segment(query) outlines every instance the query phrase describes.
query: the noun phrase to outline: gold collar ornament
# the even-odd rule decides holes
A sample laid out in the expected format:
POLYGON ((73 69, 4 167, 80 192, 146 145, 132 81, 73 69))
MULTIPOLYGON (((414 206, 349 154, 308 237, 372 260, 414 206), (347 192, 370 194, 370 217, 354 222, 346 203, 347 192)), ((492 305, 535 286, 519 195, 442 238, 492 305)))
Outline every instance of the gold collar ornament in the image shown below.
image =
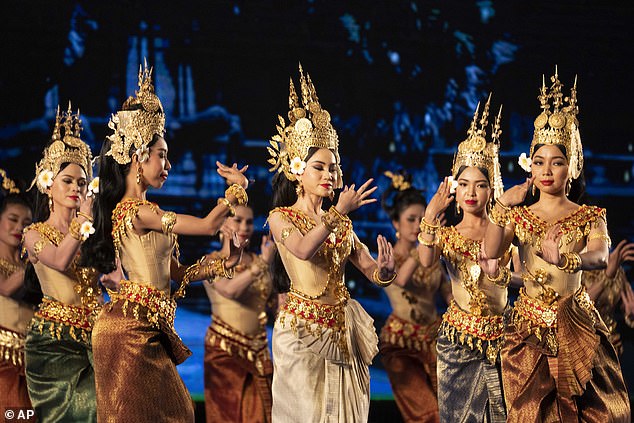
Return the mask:
POLYGON ((111 142, 111 149, 105 154, 112 156, 117 163, 124 165, 131 162, 132 155, 136 153, 141 163, 148 158, 148 147, 155 135, 163 136, 165 132, 165 116, 161 101, 155 93, 151 78, 152 68, 148 68, 147 63, 144 59, 143 67, 139 65, 138 84, 139 88, 135 93, 136 97, 130 96, 123 104, 121 110, 111 116, 108 127, 115 132, 107 137, 111 142), (134 151, 130 150, 134 145, 134 151))
POLYGON ((501 134, 500 123, 502 107, 501 105, 498 114, 492 127, 491 140, 489 143, 486 138, 486 129, 488 123, 491 94, 490 94, 485 105, 481 116, 479 116, 479 111, 480 103, 477 107, 469 129, 467 132, 467 138, 459 144, 457 153, 455 154, 452 169, 452 178, 456 178, 461 166, 485 168, 488 172, 489 182, 496 198, 502 195, 504 189, 501 174, 499 159, 499 149, 500 143, 499 138, 501 134))
POLYGON ((343 187, 338 146, 339 142, 337 134, 331 123, 330 113, 321 107, 315 88, 308 73, 304 74, 300 63, 299 68, 302 99, 301 105, 291 77, 290 79, 288 125, 286 125, 284 118, 278 115, 280 125, 276 126, 278 133, 271 138, 270 145, 267 149, 271 157, 267 161, 273 166, 270 171, 284 172, 287 179, 291 181, 297 181, 297 175, 304 173, 305 161, 311 147, 329 149, 335 154, 337 177, 335 188, 343 187))
POLYGON ((562 91, 563 85, 559 80, 557 66, 555 66, 555 75, 550 77, 552 85, 547 89, 544 75, 538 98, 542 112, 534 121, 534 136, 530 148, 530 158, 532 158, 537 145, 560 145, 565 146, 569 169, 568 174, 570 178, 577 179, 580 175, 583 168, 583 152, 577 119, 578 109, 577 100, 576 77, 569 96, 564 98, 562 91))
POLYGON ((71 103, 69 103, 67 112, 60 112, 59 105, 56 114, 56 119, 52 137, 52 142, 44 151, 42 160, 36 165, 35 176, 29 188, 30 190, 35 184, 41 193, 46 193, 47 189, 52 185, 53 180, 59 172, 62 164, 67 163, 73 163, 79 165, 86 172, 89 182, 92 178, 92 154, 89 147, 80 137, 82 126, 79 109, 75 115, 71 109, 71 103))

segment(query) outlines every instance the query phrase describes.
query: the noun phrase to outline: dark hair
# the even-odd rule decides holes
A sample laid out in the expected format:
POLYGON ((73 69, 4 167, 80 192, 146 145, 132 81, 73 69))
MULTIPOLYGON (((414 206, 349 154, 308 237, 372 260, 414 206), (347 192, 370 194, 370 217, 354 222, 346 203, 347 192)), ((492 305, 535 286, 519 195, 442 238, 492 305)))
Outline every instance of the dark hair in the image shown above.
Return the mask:
MULTIPOLYGON (((296 183, 287 179, 283 172, 277 172, 272 179, 272 208, 281 207, 287 207, 292 205, 297 201, 298 197, 296 191, 296 183)), ((279 251, 276 251, 274 260, 271 267, 272 278, 274 287, 279 294, 290 291, 290 279, 281 259, 279 251)), ((307 157, 303 160, 306 161, 319 149, 315 147, 311 147, 308 152, 307 157)))
MULTIPOLYGON (((95 198, 93 205, 93 226, 96 232, 82 244, 81 251, 80 265, 84 267, 92 267, 105 274, 115 271, 115 252, 112 234, 112 211, 121 200, 126 190, 126 177, 130 171, 131 162, 123 165, 119 164, 111 155, 105 155, 111 148, 111 141, 107 139, 103 144, 98 160, 99 193, 95 198)), ((156 133, 147 147, 152 147, 156 143, 160 136, 156 133)), ((130 146, 130 155, 135 147, 130 146)))
MULTIPOLYGON (((419 204, 424 207, 428 206, 420 190, 411 187, 404 190, 396 189, 391 182, 389 186, 382 196, 381 206, 392 221, 398 221, 403 211, 412 205, 419 204)), ((405 182, 411 183, 412 176, 403 171, 397 172, 403 177, 405 182)))
POLYGON ((5 196, 2 200, 0 207, 0 216, 4 213, 7 207, 11 205, 17 205, 25 207, 31 211, 32 211, 32 201, 29 195, 23 192, 18 193, 10 193, 5 196))
MULTIPOLYGON (((570 191, 568 194, 568 198, 572 201, 578 204, 582 204, 586 198, 586 193, 585 189, 586 185, 585 180, 585 173, 583 168, 578 178, 571 181, 570 191)), ((540 191, 536 188, 534 196, 532 192, 534 190, 529 189, 525 199, 522 205, 531 205, 537 202, 540 197, 540 191)), ((561 144, 551 144, 558 148, 566 158, 569 161, 566 147, 561 144)), ((539 149, 548 144, 536 144, 534 148, 532 158, 539 149)))

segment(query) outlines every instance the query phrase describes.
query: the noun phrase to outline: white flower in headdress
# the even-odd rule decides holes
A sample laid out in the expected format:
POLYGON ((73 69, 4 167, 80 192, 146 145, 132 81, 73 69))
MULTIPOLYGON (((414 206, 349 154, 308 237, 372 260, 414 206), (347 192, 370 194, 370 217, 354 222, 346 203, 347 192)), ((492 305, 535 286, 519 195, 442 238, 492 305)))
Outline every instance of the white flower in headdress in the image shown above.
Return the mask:
POLYGON ((148 147, 144 145, 136 150, 135 155, 136 153, 139 163, 142 163, 149 159, 149 149, 148 147))
POLYGON ((52 171, 48 170, 43 170, 38 176, 37 183, 40 188, 44 190, 50 187, 51 187, 52 183, 53 183, 54 175, 52 171))
POLYGON ((95 229, 90 221, 84 221, 80 227, 79 231, 82 238, 82 240, 86 240, 89 236, 95 233, 95 229))
POLYGON ((97 177, 92 180, 88 186, 88 191, 87 196, 90 197, 90 196, 95 195, 99 193, 99 177, 97 177))
POLYGON ((301 175, 303 174, 306 167, 306 162, 302 160, 298 157, 294 157, 291 161, 290 165, 290 169, 292 173, 297 175, 301 175))
POLYGON ((448 183, 450 187, 450 194, 454 194, 455 193, 458 186, 458 181, 456 180, 454 180, 453 176, 448 176, 448 183))
POLYGON ((526 153, 521 153, 521 154, 518 159, 518 163, 521 168, 527 172, 531 172, 532 159, 528 157, 527 157, 526 153))
POLYGON ((298 134, 303 137, 305 136, 309 136, 312 130, 313 126, 310 120, 306 118, 300 118, 295 124, 295 129, 298 134))

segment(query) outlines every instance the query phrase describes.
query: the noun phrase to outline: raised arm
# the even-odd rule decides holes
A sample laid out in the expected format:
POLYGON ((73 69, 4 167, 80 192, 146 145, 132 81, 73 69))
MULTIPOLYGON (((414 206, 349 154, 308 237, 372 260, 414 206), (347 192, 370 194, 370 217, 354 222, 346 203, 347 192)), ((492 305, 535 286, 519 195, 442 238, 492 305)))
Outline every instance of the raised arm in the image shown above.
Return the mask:
POLYGON ((394 281, 397 276, 395 269, 395 265, 392 246, 382 235, 378 235, 377 239, 378 255, 376 261, 370 254, 367 248, 359 240, 354 233, 354 245, 357 246, 354 252, 350 257, 350 261, 365 275, 367 279, 371 281, 376 285, 382 287, 388 286, 394 281))
POLYGON ((440 216, 441 216, 454 199, 451 183, 448 177, 445 177, 439 186, 437 191, 432 198, 425 210, 425 214, 420 224, 421 231, 418 237, 419 244, 417 248, 421 265, 426 268, 433 266, 439 259, 440 255, 440 250, 436 244, 436 233, 441 224, 440 216))

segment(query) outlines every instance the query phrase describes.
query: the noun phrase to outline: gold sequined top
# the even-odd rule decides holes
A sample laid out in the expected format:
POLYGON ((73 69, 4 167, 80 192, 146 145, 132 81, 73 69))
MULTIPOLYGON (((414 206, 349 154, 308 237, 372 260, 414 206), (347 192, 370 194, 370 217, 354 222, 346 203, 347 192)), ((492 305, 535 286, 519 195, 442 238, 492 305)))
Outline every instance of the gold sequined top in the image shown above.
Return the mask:
POLYGON ((154 203, 137 199, 127 198, 118 203, 112 213, 113 230, 112 231, 116 252, 121 261, 122 266, 130 281, 153 287, 169 295, 171 275, 170 269, 172 257, 177 250, 177 236, 172 233, 165 234, 157 231, 149 231, 145 234, 141 235, 134 230, 134 222, 138 214, 140 206, 149 206, 152 211, 158 214, 160 208, 154 203))
MULTIPOLYGON (((33 315, 34 311, 32 307, 24 303, 15 300, 11 298, 0 295, 0 326, 19 333, 26 333, 27 326, 33 315)), ((24 268, 16 265, 0 257, 0 273, 5 277, 9 277, 15 272, 24 268)))
MULTIPOLYGON (((252 262, 247 266, 241 263, 235 269, 235 276, 245 271, 250 272, 249 268, 254 264, 259 268, 259 272, 246 290, 236 299, 227 298, 220 294, 213 285, 204 284, 211 304, 212 314, 242 333, 250 336, 260 333, 266 323, 266 306, 273 289, 271 277, 268 264, 258 255, 251 253, 245 253, 251 256, 252 262)), ((211 255, 210 259, 214 259, 221 255, 217 252, 211 255)))
MULTIPOLYGON (((432 323, 437 319, 438 315, 435 304, 435 294, 440 290, 445 291, 451 289, 446 277, 442 269, 439 261, 436 261, 432 267, 428 268, 423 267, 418 260, 418 255, 416 249, 413 249, 414 253, 413 257, 419 264, 405 287, 401 287, 394 283, 384 289, 389 299, 392 309, 392 314, 403 320, 414 323, 426 325, 432 323)), ((397 272, 410 255, 397 254, 395 251, 394 255, 397 272)))
MULTIPOLYGON (((95 309, 100 305, 101 293, 98 284, 98 273, 95 269, 78 266, 79 252, 68 268, 61 272, 45 265, 39 260, 33 265, 39 280, 43 294, 65 304, 82 306, 88 308, 95 309)), ((64 234, 52 225, 44 222, 37 222, 25 228, 24 233, 34 229, 40 236, 40 242, 48 243, 58 246, 64 238, 64 234)))
MULTIPOLYGON (((283 263, 291 282, 291 292, 308 299, 325 304, 337 304, 345 301, 350 298, 344 279, 344 271, 347 260, 352 251, 363 246, 354 235, 352 224, 349 218, 345 217, 341 228, 335 233, 331 233, 321 246, 315 255, 310 260, 301 260, 291 253, 282 242, 275 241, 283 263)), ((294 226, 304 235, 317 225, 311 217, 300 210, 288 207, 274 208, 270 213, 279 213, 288 224, 294 226)))
MULTIPOLYGON (((499 315, 503 312, 508 300, 507 289, 496 285, 489 280, 479 266, 477 258, 481 247, 481 241, 475 241, 464 236, 453 226, 439 228, 436 237, 436 242, 441 251, 443 261, 445 262, 452 285, 454 300, 461 309, 475 315, 499 315)), ((500 265, 506 265, 510 259, 510 255, 508 251, 500 260, 500 265)))
POLYGON ((576 210, 555 222, 550 224, 542 220, 526 206, 514 207, 511 212, 511 221, 514 225, 514 232, 519 241, 519 254, 522 265, 523 277, 527 295, 532 298, 537 298, 550 304, 559 296, 564 296, 577 291, 581 285, 581 278, 582 272, 568 273, 545 261, 536 254, 541 248, 541 244, 546 233, 553 225, 560 224, 563 235, 559 245, 559 252, 573 252, 580 253, 585 248, 588 237, 607 237, 606 226, 606 210, 595 206, 582 205, 576 210))

